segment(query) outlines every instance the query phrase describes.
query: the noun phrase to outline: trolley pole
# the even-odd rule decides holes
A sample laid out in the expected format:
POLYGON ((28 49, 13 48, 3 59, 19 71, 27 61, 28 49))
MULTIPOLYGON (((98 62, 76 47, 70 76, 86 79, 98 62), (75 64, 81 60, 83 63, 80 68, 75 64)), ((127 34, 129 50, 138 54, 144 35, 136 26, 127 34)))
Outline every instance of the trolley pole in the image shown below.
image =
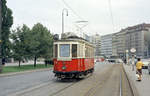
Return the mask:
POLYGON ((2 50, 1 48, 2 46, 2 0, 0 0, 0 74, 2 71, 2 66, 3 68, 2 63, 2 52, 1 54, 2 50))

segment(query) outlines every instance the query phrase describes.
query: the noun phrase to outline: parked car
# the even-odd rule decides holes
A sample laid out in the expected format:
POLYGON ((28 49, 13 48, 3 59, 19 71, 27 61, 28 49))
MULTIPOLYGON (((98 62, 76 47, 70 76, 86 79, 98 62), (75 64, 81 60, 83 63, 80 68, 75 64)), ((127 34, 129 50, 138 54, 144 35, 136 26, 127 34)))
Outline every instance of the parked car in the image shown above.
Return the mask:
POLYGON ((149 60, 145 59, 143 60, 142 61, 144 65, 142 68, 144 69, 148 69, 149 60))
POLYGON ((106 60, 110 63, 116 63, 116 59, 108 59, 106 60))

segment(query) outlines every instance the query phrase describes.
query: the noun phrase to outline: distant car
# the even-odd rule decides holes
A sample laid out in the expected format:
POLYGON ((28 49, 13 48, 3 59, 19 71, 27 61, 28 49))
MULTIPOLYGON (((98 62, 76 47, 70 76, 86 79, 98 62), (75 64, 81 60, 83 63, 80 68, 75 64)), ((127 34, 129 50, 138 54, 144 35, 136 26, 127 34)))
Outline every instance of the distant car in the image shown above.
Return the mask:
POLYGON ((112 63, 116 63, 116 59, 107 59, 108 62, 112 63))
POLYGON ((148 69, 149 60, 142 60, 142 61, 144 65, 142 68, 144 69, 148 69))
POLYGON ((148 65, 148 71, 150 75, 150 61, 148 65))
POLYGON ((117 63, 123 63, 122 59, 117 59, 117 61, 116 59, 117 63))

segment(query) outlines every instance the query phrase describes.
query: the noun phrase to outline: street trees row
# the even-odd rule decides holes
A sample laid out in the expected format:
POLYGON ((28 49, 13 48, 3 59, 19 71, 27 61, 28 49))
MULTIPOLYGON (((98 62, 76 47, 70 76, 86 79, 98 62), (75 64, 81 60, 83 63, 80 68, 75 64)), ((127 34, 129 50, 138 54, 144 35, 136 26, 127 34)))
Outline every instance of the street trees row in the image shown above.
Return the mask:
POLYGON ((11 37, 12 41, 12 51, 11 53, 13 58, 19 61, 19 65, 20 67, 20 62, 24 60, 30 60, 30 59, 34 60, 34 67, 36 66, 36 62, 39 57, 41 58, 48 59, 52 58, 53 42, 53 36, 48 29, 41 24, 40 23, 36 23, 38 24, 35 24, 32 28, 31 30, 27 25, 23 25, 21 28, 20 26, 16 28, 16 29, 12 31, 11 37))
POLYGON ((10 58, 14 58, 14 59, 19 61, 19 65, 20 67, 20 62, 24 60, 34 60, 34 66, 36 66, 36 62, 37 58, 42 57, 40 58, 50 59, 52 56, 53 37, 49 30, 41 24, 39 23, 35 24, 31 29, 26 25, 20 26, 13 30, 12 31, 10 30, 13 23, 13 18, 11 9, 7 7, 7 1, 5 0, 1 0, 0 5, 0 26, 1 30, 0 31, 0 74, 2 71, 2 63, 5 64, 6 59, 10 58))
POLYGON ((13 23, 13 18, 11 9, 7 7, 6 3, 8 2, 5 0, 1 0, 0 3, 0 20, 1 18, 0 23, 0 29, 1 27, 0 32, 0 74, 2 71, 2 61, 4 61, 6 57, 11 53, 9 53, 10 51, 10 43, 9 39, 10 29, 13 23))

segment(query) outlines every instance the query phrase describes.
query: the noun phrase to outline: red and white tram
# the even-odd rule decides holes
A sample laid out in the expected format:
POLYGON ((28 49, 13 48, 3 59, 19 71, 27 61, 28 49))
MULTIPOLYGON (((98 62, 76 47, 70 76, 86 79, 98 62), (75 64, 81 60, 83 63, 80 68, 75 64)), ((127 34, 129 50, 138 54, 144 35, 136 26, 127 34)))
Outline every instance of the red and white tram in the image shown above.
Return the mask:
POLYGON ((77 78, 81 78, 88 74, 93 72, 94 70, 94 46, 88 42, 80 38, 67 38, 69 39, 58 40, 54 42, 54 57, 53 62, 54 60, 54 69, 53 71, 56 77, 61 78, 73 78, 73 77, 77 78))

